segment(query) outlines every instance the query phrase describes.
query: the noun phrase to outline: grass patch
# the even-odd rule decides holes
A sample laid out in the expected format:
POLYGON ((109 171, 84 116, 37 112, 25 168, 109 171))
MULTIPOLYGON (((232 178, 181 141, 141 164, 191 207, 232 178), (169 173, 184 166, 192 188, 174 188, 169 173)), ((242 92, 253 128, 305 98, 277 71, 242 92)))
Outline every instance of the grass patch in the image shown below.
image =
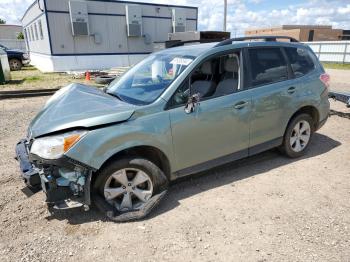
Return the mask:
POLYGON ((21 67, 23 68, 21 70, 27 71, 34 70, 38 70, 33 66, 30 65, 28 66, 21 67))
POLYGON ((38 70, 32 66, 26 66, 21 69, 23 70, 15 71, 11 71, 11 78, 13 79, 4 85, 0 85, 0 90, 21 90, 36 89, 59 88, 65 86, 71 83, 81 83, 91 85, 95 85, 94 81, 87 82, 84 78, 82 79, 74 79, 72 75, 67 74, 63 73, 43 73, 38 70))
POLYGON ((322 62, 322 64, 324 67, 325 68, 331 69, 335 69, 350 70, 350 64, 334 63, 322 62))
POLYGON ((39 81, 43 79, 41 76, 31 76, 30 77, 26 77, 25 76, 24 81, 32 82, 30 81, 39 81))

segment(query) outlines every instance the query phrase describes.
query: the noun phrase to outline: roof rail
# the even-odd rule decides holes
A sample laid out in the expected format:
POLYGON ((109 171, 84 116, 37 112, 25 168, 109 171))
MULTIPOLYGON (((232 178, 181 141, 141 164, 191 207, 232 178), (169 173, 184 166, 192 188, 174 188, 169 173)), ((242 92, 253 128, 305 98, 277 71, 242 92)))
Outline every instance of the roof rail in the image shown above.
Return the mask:
POLYGON ((269 35, 271 36, 249 36, 245 37, 233 38, 222 41, 213 47, 215 47, 222 46, 232 44, 232 42, 237 41, 255 40, 259 40, 260 39, 266 41, 277 41, 277 39, 289 39, 291 43, 292 42, 299 42, 299 41, 292 37, 286 36, 273 36, 269 35))
POLYGON ((169 40, 165 42, 165 47, 167 48, 171 48, 180 46, 184 46, 185 44, 194 43, 207 43, 218 42, 222 42, 222 39, 201 39, 199 40, 189 40, 185 41, 179 40, 169 40))

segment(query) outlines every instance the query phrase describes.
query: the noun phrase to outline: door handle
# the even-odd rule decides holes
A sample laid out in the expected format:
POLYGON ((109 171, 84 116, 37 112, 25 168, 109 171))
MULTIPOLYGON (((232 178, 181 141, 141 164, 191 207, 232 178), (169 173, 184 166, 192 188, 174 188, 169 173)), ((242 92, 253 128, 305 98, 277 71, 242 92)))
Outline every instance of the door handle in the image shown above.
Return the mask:
POLYGON ((295 87, 292 87, 288 88, 287 92, 290 94, 291 94, 295 93, 296 89, 295 87))
POLYGON ((236 109, 241 109, 245 107, 245 106, 249 103, 245 101, 241 101, 237 103, 234 105, 235 110, 236 109))

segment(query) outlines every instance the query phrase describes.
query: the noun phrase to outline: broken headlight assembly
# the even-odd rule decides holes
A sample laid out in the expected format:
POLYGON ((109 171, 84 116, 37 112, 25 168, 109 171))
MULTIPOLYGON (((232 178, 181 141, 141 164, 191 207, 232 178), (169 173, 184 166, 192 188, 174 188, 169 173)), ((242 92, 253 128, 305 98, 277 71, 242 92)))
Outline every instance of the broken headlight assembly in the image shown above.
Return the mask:
POLYGON ((74 131, 56 135, 39 138, 35 139, 31 147, 30 152, 44 159, 57 159, 61 157, 76 143, 84 136, 88 133, 86 132, 88 131, 81 130, 77 131, 74 131))

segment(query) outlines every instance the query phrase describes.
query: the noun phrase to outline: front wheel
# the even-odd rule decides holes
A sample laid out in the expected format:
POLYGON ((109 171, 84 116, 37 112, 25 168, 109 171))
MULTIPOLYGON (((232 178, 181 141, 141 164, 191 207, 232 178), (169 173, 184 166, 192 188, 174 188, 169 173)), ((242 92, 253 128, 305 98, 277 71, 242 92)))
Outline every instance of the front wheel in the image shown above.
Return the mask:
POLYGON ((293 118, 289 124, 286 130, 284 137, 283 143, 280 149, 285 154, 289 157, 294 158, 299 157, 305 154, 309 146, 314 132, 313 121, 312 117, 307 114, 300 114, 293 118))
POLYGON ((97 174, 96 180, 93 186, 94 193, 99 201, 94 202, 100 210, 105 211, 107 205, 110 212, 105 212, 110 219, 120 222, 144 218, 159 202, 166 192, 168 184, 168 180, 161 170, 154 164, 148 160, 140 158, 124 158, 110 164, 97 174))

